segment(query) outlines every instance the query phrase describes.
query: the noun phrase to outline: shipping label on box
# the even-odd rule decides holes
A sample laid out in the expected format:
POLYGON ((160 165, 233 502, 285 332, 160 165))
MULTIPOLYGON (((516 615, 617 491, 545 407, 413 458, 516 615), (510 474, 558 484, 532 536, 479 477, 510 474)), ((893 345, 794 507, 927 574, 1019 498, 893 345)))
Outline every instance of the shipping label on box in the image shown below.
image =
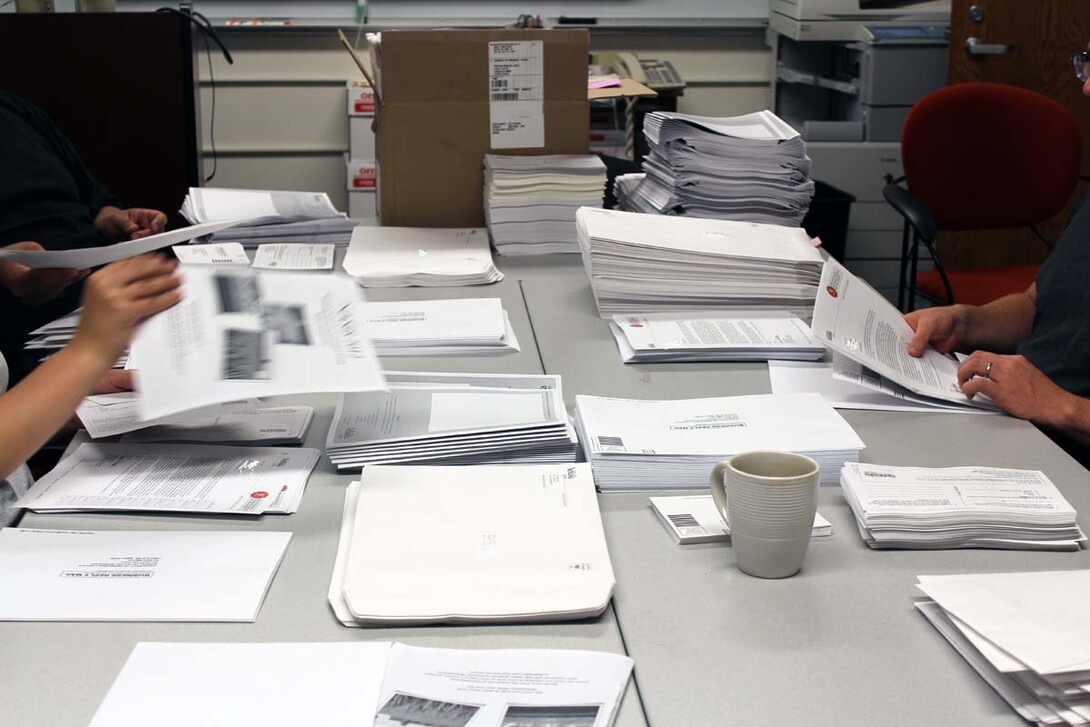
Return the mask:
POLYGON ((375 97, 373 89, 368 86, 365 81, 347 81, 347 107, 349 116, 373 116, 375 112, 375 97))
POLYGON ((489 42, 490 134, 491 149, 536 148, 544 146, 545 133, 543 91, 544 87, 543 64, 543 42, 538 40, 489 42))
POLYGON ((347 190, 352 191, 374 191, 377 187, 377 168, 375 162, 370 160, 348 160, 347 165, 347 190))

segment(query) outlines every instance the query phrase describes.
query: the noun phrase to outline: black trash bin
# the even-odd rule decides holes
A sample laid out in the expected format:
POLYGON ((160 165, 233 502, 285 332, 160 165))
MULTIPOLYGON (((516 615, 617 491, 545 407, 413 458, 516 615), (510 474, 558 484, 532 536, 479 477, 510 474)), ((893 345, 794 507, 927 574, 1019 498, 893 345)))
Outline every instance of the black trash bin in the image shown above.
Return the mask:
POLYGON ((842 261, 844 255, 851 205, 855 200, 854 196, 822 181, 815 180, 815 194, 807 214, 803 219, 802 226, 811 237, 820 237, 823 247, 832 257, 842 261))

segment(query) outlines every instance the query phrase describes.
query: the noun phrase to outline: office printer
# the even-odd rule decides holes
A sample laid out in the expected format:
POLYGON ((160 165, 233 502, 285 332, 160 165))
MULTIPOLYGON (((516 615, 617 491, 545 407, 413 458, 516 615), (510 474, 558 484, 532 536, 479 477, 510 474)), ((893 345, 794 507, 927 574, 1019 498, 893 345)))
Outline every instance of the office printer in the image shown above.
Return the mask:
POLYGON ((949 24, 950 0, 770 0, 769 29, 794 40, 813 41, 845 41, 860 40, 860 26, 872 28, 910 28, 912 36, 941 35, 949 24))

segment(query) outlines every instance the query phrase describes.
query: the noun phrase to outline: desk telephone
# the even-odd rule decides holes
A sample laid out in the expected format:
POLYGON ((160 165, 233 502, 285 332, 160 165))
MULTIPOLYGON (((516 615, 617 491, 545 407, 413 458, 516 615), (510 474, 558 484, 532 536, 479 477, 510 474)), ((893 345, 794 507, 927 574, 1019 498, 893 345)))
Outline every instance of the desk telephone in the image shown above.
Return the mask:
POLYGON ((605 52, 592 54, 592 63, 598 66, 608 66, 612 68, 612 73, 635 80, 655 90, 682 89, 687 85, 669 61, 639 58, 634 52, 605 52))

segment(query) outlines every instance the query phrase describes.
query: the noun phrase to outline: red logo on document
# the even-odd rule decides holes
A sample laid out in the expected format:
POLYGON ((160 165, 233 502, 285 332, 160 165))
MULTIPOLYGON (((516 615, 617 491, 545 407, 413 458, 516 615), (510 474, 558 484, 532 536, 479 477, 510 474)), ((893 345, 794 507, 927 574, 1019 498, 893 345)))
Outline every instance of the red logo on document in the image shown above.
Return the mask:
POLYGON ((269 496, 267 492, 261 491, 256 491, 251 493, 250 497, 256 499, 261 499, 265 498, 269 496))
POLYGON ((838 297, 838 293, 836 289, 831 285, 827 285, 826 289, 829 295, 834 298, 838 297))

